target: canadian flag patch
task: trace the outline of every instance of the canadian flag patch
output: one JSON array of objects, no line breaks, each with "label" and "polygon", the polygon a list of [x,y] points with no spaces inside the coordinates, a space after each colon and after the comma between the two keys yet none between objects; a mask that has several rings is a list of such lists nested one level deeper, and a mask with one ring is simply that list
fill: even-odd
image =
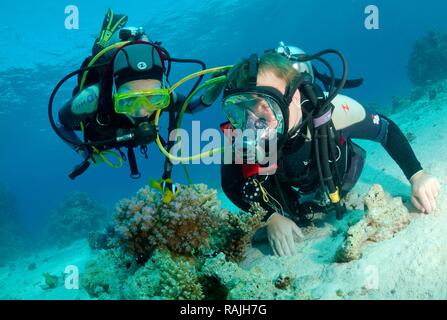
[{"label": "canadian flag patch", "polygon": [[372,115],[372,120],[375,125],[378,125],[380,121],[380,117],[377,115]]}]

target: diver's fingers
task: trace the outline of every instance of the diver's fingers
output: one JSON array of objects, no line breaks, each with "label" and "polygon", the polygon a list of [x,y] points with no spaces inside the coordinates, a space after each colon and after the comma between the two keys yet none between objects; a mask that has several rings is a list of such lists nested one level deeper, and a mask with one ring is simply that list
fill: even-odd
[{"label": "diver's fingers", "polygon": [[419,201],[416,197],[416,196],[413,195],[411,198],[412,203],[416,208],[422,212],[425,212],[425,210],[421,203]]},{"label": "diver's fingers", "polygon": [[295,235],[296,234],[302,241],[304,238],[304,236],[300,228],[295,224],[293,224],[292,229]]},{"label": "diver's fingers", "polygon": [[435,210],[436,210],[436,203],[435,198],[433,192],[430,187],[430,189],[426,189],[425,192],[427,198],[430,206],[430,210],[428,212],[430,213]]},{"label": "diver's fingers", "polygon": [[291,233],[286,236],[286,244],[288,247],[289,255],[293,255],[295,252],[295,243],[293,238],[293,234]]},{"label": "diver's fingers", "polygon": [[433,192],[433,194],[435,198],[439,195],[440,189],[440,184],[438,180],[435,180],[435,182],[432,186],[431,188]]},{"label": "diver's fingers", "polygon": [[279,254],[279,256],[285,256],[286,254],[284,250],[284,248],[282,244],[282,241],[279,239],[278,238],[275,242],[277,250]]},{"label": "diver's fingers", "polygon": [[279,254],[276,248],[275,242],[271,239],[269,239],[269,242],[271,247],[274,254],[274,255],[279,256]]},{"label": "diver's fingers", "polygon": [[420,193],[420,200],[422,204],[426,210],[427,213],[431,213],[432,212],[432,208],[431,203],[429,192],[424,188]]},{"label": "diver's fingers", "polygon": [[426,195],[425,191],[426,191],[424,187],[419,187],[413,191],[413,195],[417,201],[417,203],[421,205],[423,208],[424,209],[423,212],[428,213],[429,213],[429,201]]}]

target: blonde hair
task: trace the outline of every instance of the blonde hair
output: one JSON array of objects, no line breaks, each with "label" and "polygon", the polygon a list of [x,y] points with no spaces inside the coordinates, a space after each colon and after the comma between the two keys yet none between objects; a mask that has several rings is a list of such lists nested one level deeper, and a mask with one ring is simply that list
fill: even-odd
[{"label": "blonde hair", "polygon": [[[269,71],[274,73],[279,78],[284,80],[289,83],[296,78],[298,72],[287,58],[282,55],[275,52],[265,53],[261,58],[259,62],[258,73],[261,73]],[[249,59],[244,59],[231,69],[227,80],[226,87],[229,89],[234,89],[246,87],[248,85],[249,77]]]}]

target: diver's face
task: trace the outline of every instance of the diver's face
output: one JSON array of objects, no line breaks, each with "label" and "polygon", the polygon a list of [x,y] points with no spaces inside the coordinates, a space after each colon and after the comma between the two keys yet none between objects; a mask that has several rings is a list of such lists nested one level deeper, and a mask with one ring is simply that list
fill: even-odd
[{"label": "diver's face", "polygon": [[[136,80],[127,82],[120,86],[118,90],[118,93],[122,93],[143,90],[156,89],[160,89],[161,87],[161,83],[159,80],[149,79],[145,79],[141,80]],[[154,113],[142,108],[140,108],[134,116],[137,117],[149,117]]]},{"label": "diver's face", "polygon": [[[276,76],[274,72],[268,70],[263,72],[259,72],[257,78],[257,86],[265,86],[272,87],[276,89],[283,94],[285,94],[287,84],[285,80],[280,78]],[[288,126],[290,131],[295,127],[299,125],[302,121],[301,98],[299,90],[296,90],[291,103],[289,106],[289,121]]]}]

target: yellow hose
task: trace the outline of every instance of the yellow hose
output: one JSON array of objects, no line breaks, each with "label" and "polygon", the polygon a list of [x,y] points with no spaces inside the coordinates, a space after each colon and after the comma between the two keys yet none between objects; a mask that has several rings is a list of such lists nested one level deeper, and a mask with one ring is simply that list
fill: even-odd
[{"label": "yellow hose", "polygon": [[[121,168],[123,164],[123,160],[121,156],[117,154],[117,153],[110,150],[105,150],[101,151],[99,150],[95,147],[93,147],[93,149],[94,153],[98,155],[101,160],[110,167],[116,169],[117,169]],[[116,164],[112,163],[112,161],[107,158],[106,159],[106,155],[109,155],[118,159],[118,163]]]},{"label": "yellow hose", "polygon": [[[161,152],[172,161],[188,162],[211,156],[217,152],[222,152],[224,148],[218,148],[214,149],[189,157],[178,157],[171,154],[164,148],[161,142],[159,134],[157,132],[156,142]],[[226,76],[221,76],[221,77],[210,79],[195,90],[184,103],[179,114],[178,128],[180,128],[184,113],[190,101],[198,92],[204,88],[226,80]],[[170,93],[171,93],[182,84],[194,78],[199,76],[224,70],[228,70],[232,68],[230,64],[229,66],[218,67],[200,71],[192,74],[180,80],[170,88]],[[105,54],[114,49],[129,43],[129,41],[125,41],[114,44],[100,51],[90,62],[87,67],[91,67],[95,62]],[[105,152],[98,152],[100,158],[107,164],[113,168],[118,168],[122,166],[122,158],[112,151],[106,153],[112,155],[120,160],[118,164],[114,164],[104,156]],[[84,72],[80,84],[80,91],[84,89],[85,82],[89,72],[89,70]],[[160,114],[162,110],[157,110],[155,117],[155,125],[158,126]],[[179,135],[177,135],[177,139],[179,139]]]},{"label": "yellow hose", "polygon": [[[163,146],[161,142],[159,134],[157,133],[156,141],[157,145],[162,153],[164,155],[172,161],[187,162],[192,161],[211,156],[218,152],[222,152],[225,148],[218,148],[214,149],[198,154],[188,157],[181,157],[175,156],[169,153]],[[203,89],[207,87],[226,80],[226,76],[220,76],[222,77],[214,78],[210,79],[200,86],[193,91],[185,101],[182,106],[181,110],[179,114],[179,119],[177,124],[177,128],[181,128],[182,119],[185,112],[189,103],[196,94]],[[206,74],[210,73],[214,73],[218,71],[225,70],[232,68],[232,66],[225,66],[221,67],[213,68],[194,73],[184,78],[178,82],[171,88],[171,92],[180,85],[189,80],[195,77]],[[162,110],[157,110],[155,116],[155,125],[158,126],[159,120],[160,115]],[[179,141],[179,133],[177,136],[177,141]]]}]

